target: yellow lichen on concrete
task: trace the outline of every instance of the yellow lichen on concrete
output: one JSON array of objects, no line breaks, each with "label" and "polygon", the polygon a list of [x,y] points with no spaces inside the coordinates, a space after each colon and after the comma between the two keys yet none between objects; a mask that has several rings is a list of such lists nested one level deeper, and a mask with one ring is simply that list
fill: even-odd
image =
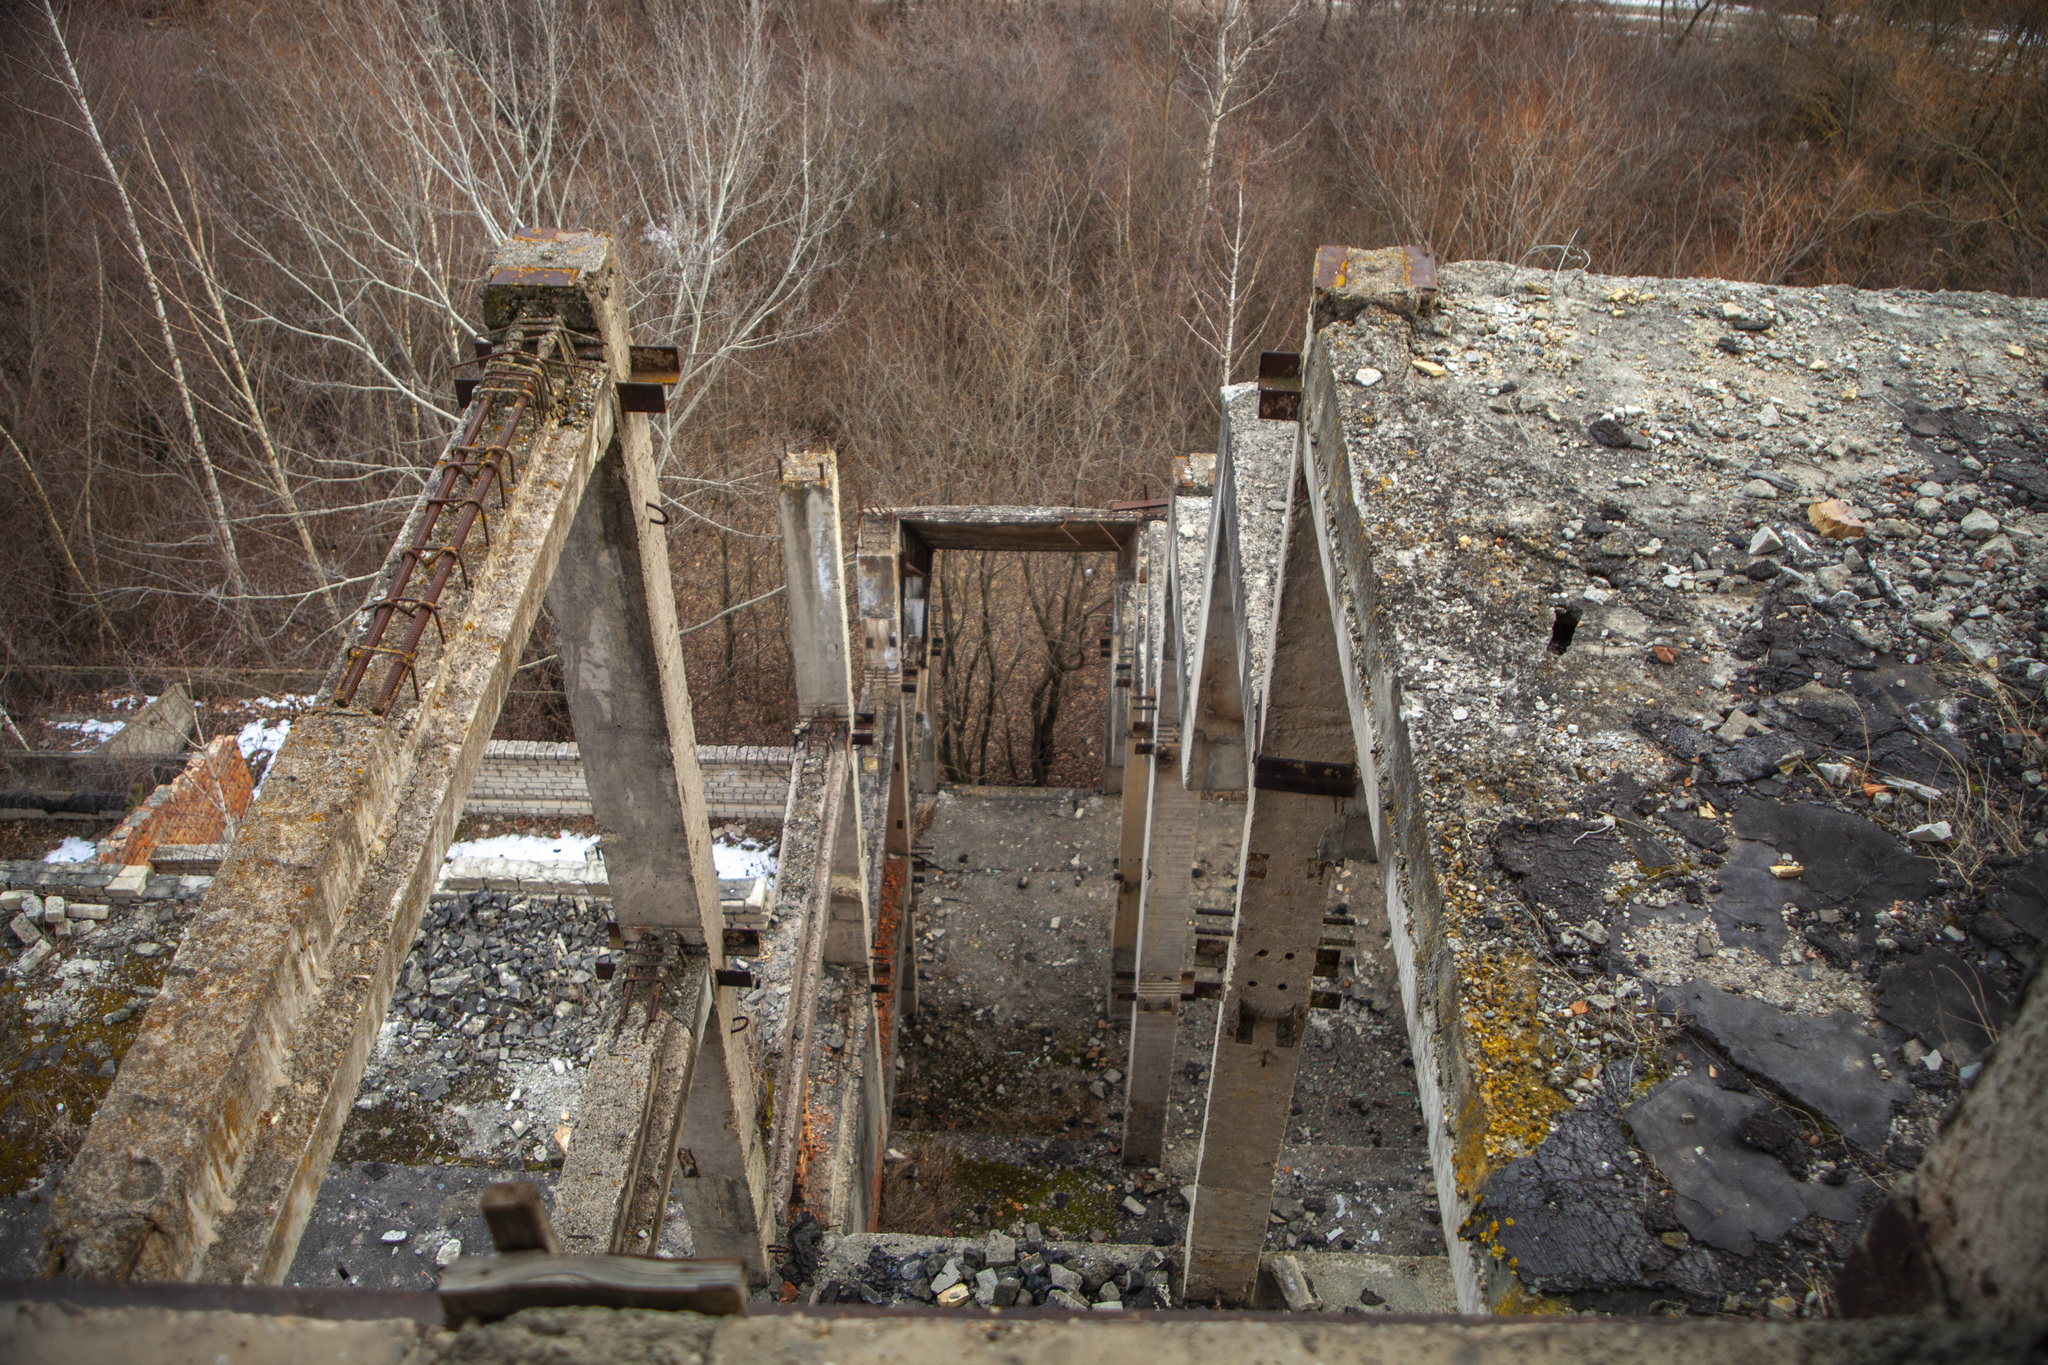
[{"label": "yellow lichen on concrete", "polygon": [[1460,1189],[1474,1192],[1487,1173],[1510,1159],[1533,1151],[1549,1133],[1553,1118],[1570,1104],[1547,1080],[1555,1045],[1543,1019],[1535,960],[1526,951],[1482,956],[1461,964],[1461,1032],[1467,1067],[1473,1079],[1474,1119],[1460,1148]]}]

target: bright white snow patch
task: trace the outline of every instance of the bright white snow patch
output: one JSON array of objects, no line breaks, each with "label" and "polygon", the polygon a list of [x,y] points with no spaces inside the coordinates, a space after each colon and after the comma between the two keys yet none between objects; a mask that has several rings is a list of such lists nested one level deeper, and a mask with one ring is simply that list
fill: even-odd
[{"label": "bright white snow patch", "polygon": [[90,861],[98,857],[95,843],[73,836],[66,838],[60,846],[45,855],[43,861],[47,863],[73,863]]},{"label": "bright white snow patch", "polygon": [[80,737],[75,743],[79,745],[103,743],[126,728],[126,722],[85,719],[50,722],[51,728],[75,732]]},{"label": "bright white snow patch", "polygon": [[252,760],[260,753],[275,754],[281,747],[291,728],[291,722],[288,718],[269,721],[259,719],[246,723],[238,733],[238,744],[244,760]]},{"label": "bright white snow patch", "polygon": [[714,842],[713,851],[717,877],[727,880],[754,878],[773,878],[778,864],[774,847],[765,847],[750,840],[733,847],[721,842]]},{"label": "bright white snow patch", "polygon": [[469,858],[488,857],[545,863],[582,863],[588,860],[591,851],[598,842],[598,835],[583,836],[564,830],[555,838],[530,835],[503,835],[451,844],[447,856]]},{"label": "bright white snow patch", "polygon": [[[530,835],[503,835],[452,843],[446,856],[451,859],[491,857],[542,863],[581,863],[588,861],[599,837],[578,835],[565,830],[553,837]],[[713,841],[715,873],[720,879],[773,878],[777,864],[775,848],[747,840],[735,846]]]}]

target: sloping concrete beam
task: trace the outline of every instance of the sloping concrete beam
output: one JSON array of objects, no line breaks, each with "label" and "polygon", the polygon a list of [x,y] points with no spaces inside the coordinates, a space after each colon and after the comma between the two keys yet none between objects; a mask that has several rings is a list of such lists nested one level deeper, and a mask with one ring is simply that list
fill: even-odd
[{"label": "sloping concrete beam", "polygon": [[850,721],[854,694],[843,564],[836,458],[830,451],[790,454],[781,459],[778,504],[784,541],[788,607],[800,716],[806,720],[825,713]]},{"label": "sloping concrete beam", "polygon": [[1162,627],[1157,633],[1157,707],[1154,750],[1144,768],[1147,809],[1139,919],[1135,997],[1132,1002],[1125,1127],[1121,1153],[1125,1166],[1157,1166],[1163,1155],[1170,1106],[1172,1061],[1177,1032],[1189,927],[1190,878],[1201,793],[1183,785],[1174,738],[1178,735],[1182,669],[1180,661],[1180,612],[1169,585],[1160,592]]},{"label": "sloping concrete beam", "polygon": [[[702,954],[676,952],[672,935],[651,936],[612,983],[604,1033],[590,1067],[555,1192],[554,1223],[566,1253],[653,1255],[659,1246],[694,1077],[713,1013],[709,961]],[[741,1222],[751,1206],[731,1210]]]},{"label": "sloping concrete beam", "polygon": [[1288,448],[1274,558],[1246,565],[1270,586],[1249,655],[1260,664],[1253,693],[1259,704],[1241,855],[1235,920],[1186,1245],[1184,1295],[1192,1302],[1250,1303],[1310,1007],[1311,980],[1333,871],[1349,851],[1349,835],[1363,808],[1356,739],[1334,639],[1335,628],[1314,515],[1299,456],[1299,426],[1270,426],[1294,437]]},{"label": "sloping concrete beam", "polygon": [[[425,634],[416,668],[423,705],[404,691],[386,716],[324,707],[295,726],[211,891],[57,1198],[52,1225],[64,1274],[189,1280],[203,1273],[276,1278],[288,1263],[423,905],[593,465],[610,441],[616,410],[602,366],[564,376],[563,410],[588,414],[570,427],[543,418],[528,424],[508,507],[492,510],[496,533],[465,553],[467,576],[451,580],[438,617],[446,635]],[[618,289],[607,238],[551,235],[508,242],[498,267],[512,269],[543,248],[558,257],[555,292],[529,290],[525,297],[587,318],[590,299]],[[399,554],[396,546],[371,600],[388,592]],[[424,493],[399,541],[404,544],[427,510]],[[322,698],[330,698],[344,664],[338,663]]]}]

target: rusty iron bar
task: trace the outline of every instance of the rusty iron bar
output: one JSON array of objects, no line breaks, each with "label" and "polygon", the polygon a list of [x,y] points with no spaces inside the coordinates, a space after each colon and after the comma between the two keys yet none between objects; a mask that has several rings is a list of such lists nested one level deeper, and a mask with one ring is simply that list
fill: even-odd
[{"label": "rusty iron bar", "polygon": [[[393,661],[370,710],[379,715],[387,713],[401,684],[410,677],[416,697],[420,693],[414,663],[429,615],[440,631],[438,601],[455,568],[461,565],[461,554],[474,523],[484,518],[486,545],[490,534],[483,503],[496,484],[502,510],[517,475],[510,444],[530,409],[543,416],[552,408],[553,396],[547,365],[551,352],[563,345],[563,320],[553,313],[515,323],[505,347],[493,354],[460,436],[443,454],[439,482],[411,544],[405,549],[387,596],[377,603],[363,641],[350,649],[348,667],[334,697],[338,707],[351,705],[375,655],[389,654]],[[444,508],[459,506],[455,527],[444,545],[431,544]],[[404,639],[397,648],[383,644],[392,620],[402,611],[409,621]],[[510,404],[490,443],[476,444],[489,416],[509,400]],[[407,595],[414,573],[431,567],[432,575],[422,593]],[[468,477],[468,497],[455,497],[457,484]],[[521,349],[530,336],[533,348],[530,355]]]}]

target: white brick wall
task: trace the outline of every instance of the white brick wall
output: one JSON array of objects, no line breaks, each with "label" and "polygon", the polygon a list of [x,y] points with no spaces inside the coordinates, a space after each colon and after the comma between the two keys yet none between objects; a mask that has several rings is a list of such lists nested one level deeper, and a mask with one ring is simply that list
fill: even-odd
[{"label": "white brick wall", "polygon": [[[592,811],[577,745],[523,741],[491,741],[468,795],[464,814],[587,815]],[[795,755],[792,749],[761,746],[699,746],[699,761],[703,774],[708,814],[711,819],[781,819]]]}]

